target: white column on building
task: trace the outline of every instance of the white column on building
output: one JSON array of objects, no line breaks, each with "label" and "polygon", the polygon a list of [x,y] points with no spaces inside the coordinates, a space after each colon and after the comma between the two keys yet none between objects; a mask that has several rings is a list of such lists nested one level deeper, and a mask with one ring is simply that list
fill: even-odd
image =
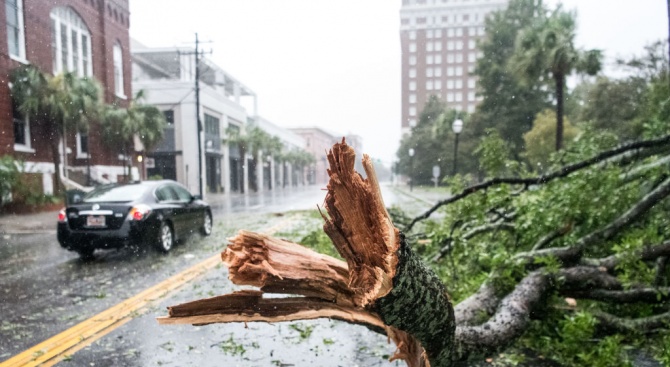
[{"label": "white column on building", "polygon": [[284,188],[285,187],[284,174],[285,163],[284,162],[280,162],[282,163],[279,166],[279,182],[280,182],[279,186],[280,188]]},{"label": "white column on building", "polygon": [[270,189],[274,191],[276,186],[275,175],[275,162],[274,157],[271,157],[269,162],[270,168]]},{"label": "white column on building", "polygon": [[257,192],[260,192],[259,193],[263,191],[264,181],[264,162],[262,158],[263,157],[262,150],[259,150],[257,154],[256,161],[256,172]]},{"label": "white column on building", "polygon": [[246,195],[249,191],[249,179],[248,154],[245,153],[243,157],[242,156],[243,177],[243,190]]}]

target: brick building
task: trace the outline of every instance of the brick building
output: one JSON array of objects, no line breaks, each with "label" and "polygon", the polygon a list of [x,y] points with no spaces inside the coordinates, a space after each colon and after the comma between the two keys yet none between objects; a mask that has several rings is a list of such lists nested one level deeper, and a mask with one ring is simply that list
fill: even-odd
[{"label": "brick building", "polygon": [[87,134],[70,131],[65,134],[66,150],[60,145],[60,161],[63,162],[63,151],[66,151],[65,169],[61,172],[54,172],[53,158],[48,143],[49,138],[58,135],[31,124],[29,116],[21,116],[13,106],[8,83],[11,70],[23,64],[35,65],[45,72],[55,74],[65,71],[73,71],[80,76],[93,77],[102,84],[105,103],[117,102],[122,107],[126,106],[131,95],[128,0],[5,0],[5,6],[0,7],[0,32],[4,32],[0,44],[0,155],[9,154],[25,162],[27,170],[42,174],[44,193],[51,193],[54,173],[66,177],[66,182],[81,181],[89,172],[96,182],[116,182],[123,173],[123,159],[128,159],[101,142],[99,124],[93,124]]},{"label": "brick building", "polygon": [[477,58],[481,56],[477,43],[485,33],[485,18],[489,13],[506,8],[508,0],[403,0],[400,12],[401,67],[402,109],[402,131],[406,132],[417,123],[421,111],[431,95],[437,96],[451,108],[464,111],[473,112],[478,101],[476,94],[477,88],[477,80],[473,74]]}]

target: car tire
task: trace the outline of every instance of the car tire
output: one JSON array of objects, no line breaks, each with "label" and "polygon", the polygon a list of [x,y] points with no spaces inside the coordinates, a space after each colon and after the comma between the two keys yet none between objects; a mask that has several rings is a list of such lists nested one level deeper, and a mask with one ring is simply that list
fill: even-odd
[{"label": "car tire", "polygon": [[82,260],[87,261],[94,259],[94,249],[90,249],[86,248],[88,249],[80,249],[76,250]]},{"label": "car tire", "polygon": [[203,224],[200,231],[203,236],[207,236],[211,235],[212,231],[213,224],[212,217],[211,213],[209,211],[205,211],[204,215]]},{"label": "car tire", "polygon": [[172,248],[174,244],[174,234],[171,226],[166,222],[161,222],[158,233],[158,236],[156,240],[156,246],[158,250],[165,253],[169,252]]}]

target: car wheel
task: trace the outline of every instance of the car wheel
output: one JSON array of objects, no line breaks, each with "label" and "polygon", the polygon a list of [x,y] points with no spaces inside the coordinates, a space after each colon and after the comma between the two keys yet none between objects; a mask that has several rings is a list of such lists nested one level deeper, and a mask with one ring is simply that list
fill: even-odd
[{"label": "car wheel", "polygon": [[173,246],[174,242],[174,238],[173,231],[170,225],[166,222],[162,222],[158,232],[158,236],[156,245],[159,250],[163,252],[169,252]]},{"label": "car wheel", "polygon": [[204,214],[203,226],[201,228],[201,234],[205,236],[207,236],[211,235],[212,231],[213,224],[212,217],[210,212],[206,211]]},{"label": "car wheel", "polygon": [[89,248],[85,249],[80,249],[76,250],[82,260],[86,261],[94,259],[94,249],[90,249]]}]

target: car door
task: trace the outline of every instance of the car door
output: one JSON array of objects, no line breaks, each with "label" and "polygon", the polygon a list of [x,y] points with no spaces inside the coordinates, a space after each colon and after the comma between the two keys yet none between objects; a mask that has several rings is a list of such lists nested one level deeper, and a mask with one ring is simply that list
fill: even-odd
[{"label": "car door", "polygon": [[172,189],[171,185],[161,185],[156,191],[156,196],[160,205],[160,210],[164,218],[172,222],[173,228],[177,236],[184,230],[185,221],[185,208],[179,200],[177,193]]},{"label": "car door", "polygon": [[195,205],[192,194],[184,188],[178,185],[171,185],[171,187],[176,193],[183,208],[185,214],[184,221],[184,230],[195,231],[201,226],[202,222],[202,216],[200,213],[199,207]]}]

